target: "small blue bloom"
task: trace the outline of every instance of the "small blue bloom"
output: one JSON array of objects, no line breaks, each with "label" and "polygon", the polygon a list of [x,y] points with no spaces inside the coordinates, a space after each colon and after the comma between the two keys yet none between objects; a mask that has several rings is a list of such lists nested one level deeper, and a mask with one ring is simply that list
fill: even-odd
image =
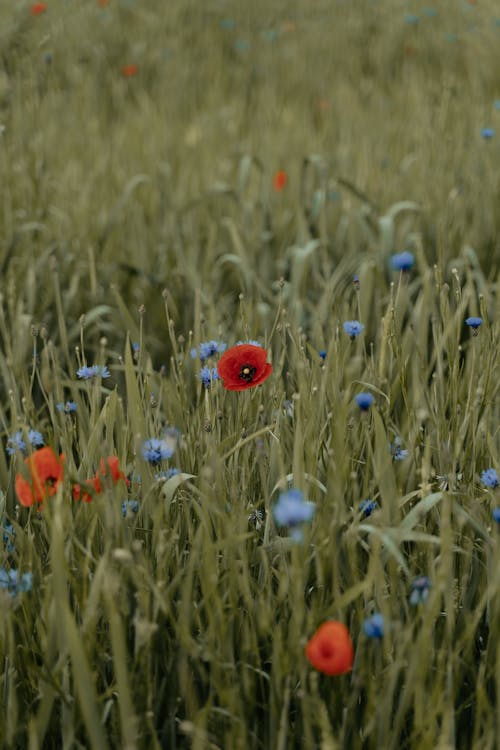
[{"label": "small blue bloom", "polygon": [[421,603],[425,603],[428,599],[429,591],[431,585],[429,579],[425,576],[419,576],[411,583],[412,591],[410,597],[410,603],[415,606]]},{"label": "small blue bloom", "polygon": [[415,262],[415,258],[413,254],[409,251],[405,251],[391,256],[391,265],[394,270],[407,271],[411,269]]},{"label": "small blue bloom", "polygon": [[322,349],[318,351],[318,353],[320,357],[323,361],[325,360],[327,355],[327,351]]},{"label": "small blue bloom", "polygon": [[365,620],[363,624],[363,629],[365,634],[368,638],[375,639],[382,639],[384,635],[384,619],[381,613],[374,613],[371,617]]},{"label": "small blue bloom", "polygon": [[140,343],[138,342],[133,342],[132,345],[132,349],[134,353],[138,353],[140,350]]},{"label": "small blue bloom", "polygon": [[105,366],[97,365],[91,366],[84,366],[78,369],[76,374],[80,379],[89,380],[97,377],[106,378],[110,377],[109,369]]},{"label": "small blue bloom", "polygon": [[237,346],[242,344],[246,344],[256,346],[262,348],[262,346],[259,341],[253,340],[248,340],[244,341],[240,340],[241,341],[237,341],[235,345]]},{"label": "small blue bloom", "polygon": [[[9,437],[7,443],[7,453],[10,455],[14,455],[16,451],[20,451],[25,454],[26,452],[26,443],[24,439],[22,430],[19,430]],[[27,434],[28,442],[34,447],[44,446],[44,439],[40,432],[29,428]]]},{"label": "small blue bloom", "polygon": [[210,388],[215,381],[220,379],[218,372],[216,367],[212,368],[205,366],[200,369],[198,376],[201,381],[206,389]]},{"label": "small blue bloom", "polygon": [[411,25],[415,25],[419,23],[419,16],[418,16],[414,14],[409,14],[405,15],[405,21],[406,23]]},{"label": "small blue bloom", "polygon": [[3,568],[0,568],[0,589],[5,590],[13,597],[20,593],[30,591],[32,587],[32,573],[26,573],[19,577],[18,571],[12,568],[8,571]]},{"label": "small blue bloom", "polygon": [[433,9],[435,8],[425,7],[423,10],[424,13],[429,17],[435,17],[437,14],[437,10]]},{"label": "small blue bloom", "polygon": [[495,129],[491,127],[485,127],[481,129],[481,136],[486,140],[492,139],[494,137],[495,133]]},{"label": "small blue bloom", "polygon": [[181,473],[181,470],[177,468],[171,468],[164,471],[157,472],[155,475],[155,479],[159,481],[165,481]]},{"label": "small blue bloom", "polygon": [[494,101],[494,108],[498,111],[500,111],[500,99]]},{"label": "small blue bloom", "polygon": [[224,352],[227,347],[226,343],[221,341],[212,340],[200,343],[199,347],[191,349],[190,354],[193,359],[199,356],[200,361],[204,362],[211,357]]},{"label": "small blue bloom", "polygon": [[468,317],[465,321],[466,325],[467,325],[475,331],[482,325],[483,321],[484,320],[480,317]]},{"label": "small blue bloom", "polygon": [[353,340],[362,333],[365,328],[364,324],[360,323],[361,322],[354,320],[356,321],[347,321],[343,323],[343,328],[346,334],[348,334],[351,338]]},{"label": "small blue bloom", "polygon": [[495,507],[492,511],[492,517],[495,522],[499,524],[500,524],[500,507]]},{"label": "small blue bloom", "polygon": [[353,279],[353,285],[356,291],[358,291],[360,287],[360,283],[359,276],[356,274],[354,274]]},{"label": "small blue bloom", "polygon": [[5,550],[9,553],[15,552],[16,550],[14,543],[15,536],[15,532],[14,527],[10,524],[4,522],[3,529],[3,541]]},{"label": "small blue bloom", "polygon": [[61,402],[56,404],[56,408],[60,413],[68,414],[76,412],[77,408],[77,404],[71,401],[67,401],[65,404]]},{"label": "small blue bloom", "polygon": [[122,516],[125,518],[130,514],[136,514],[139,509],[139,502],[136,500],[128,500],[122,502],[121,507]]},{"label": "small blue bloom", "polygon": [[164,440],[153,438],[151,438],[144,441],[142,448],[142,455],[145,460],[153,465],[157,465],[163,460],[170,458],[173,454],[173,448]]},{"label": "small blue bloom", "polygon": [[374,398],[372,394],[368,392],[361,392],[355,396],[355,400],[359,408],[363,411],[368,411],[374,402]]},{"label": "small blue bloom", "polygon": [[481,481],[484,486],[493,489],[499,487],[499,480],[497,472],[494,468],[489,468],[481,473]]},{"label": "small blue bloom", "polygon": [[378,509],[378,503],[375,501],[370,499],[366,499],[361,501],[359,505],[359,509],[365,517],[369,517],[372,513]]},{"label": "small blue bloom", "polygon": [[311,521],[314,515],[316,508],[315,504],[305,500],[302,492],[297,489],[292,489],[280,494],[277,502],[274,506],[272,511],[274,519],[277,525],[281,527],[287,527],[291,532],[302,523]]},{"label": "small blue bloom", "polygon": [[409,451],[406,449],[401,448],[401,439],[397,436],[396,436],[393,443],[389,444],[389,449],[391,453],[392,457],[394,461],[401,461],[408,457]]},{"label": "small blue bloom", "polygon": [[230,30],[234,29],[236,24],[234,20],[230,18],[223,18],[219,23],[220,27],[225,30]]}]

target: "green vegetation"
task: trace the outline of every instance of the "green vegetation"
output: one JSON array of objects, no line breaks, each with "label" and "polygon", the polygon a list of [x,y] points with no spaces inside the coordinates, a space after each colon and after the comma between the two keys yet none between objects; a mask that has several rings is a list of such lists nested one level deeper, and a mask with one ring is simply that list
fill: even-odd
[{"label": "green vegetation", "polygon": [[[171,2],[156,0],[51,0],[37,15],[24,0],[0,3],[0,421],[0,516],[6,530],[0,544],[0,748],[54,749],[333,750],[494,750],[500,736],[500,527],[492,517],[500,492],[487,469],[500,471],[498,278],[500,255],[500,11],[494,1],[439,0],[434,9],[419,0],[306,0]],[[190,350],[211,339],[228,344],[255,339],[268,350],[274,373],[260,386],[233,393],[217,380],[205,389]],[[7,441],[17,432],[27,445],[30,428],[64,458],[64,480],[40,508],[18,505],[15,476],[30,477],[22,452]],[[309,638],[329,617],[347,625],[355,650],[353,671],[332,677],[316,672],[303,653]],[[272,519],[280,491],[297,488],[316,509],[298,542]],[[130,484],[105,478],[88,503],[73,499],[74,485],[94,476],[107,456],[117,456]],[[153,467],[143,456],[143,441],[164,436],[173,455]],[[374,612],[383,615],[383,638],[369,638],[362,625]],[[406,250],[416,258],[408,272],[391,268],[391,256]],[[110,377],[77,378],[79,367],[108,366]],[[431,583],[420,603],[411,586],[422,575]],[[365,327],[357,336],[344,333],[343,322],[359,320]],[[375,398],[364,412],[354,399],[361,391]],[[273,176],[282,169],[289,179],[275,190]],[[359,507],[366,498],[377,503],[370,516]],[[464,323],[471,316],[483,318],[477,331]],[[18,570],[18,591],[4,577]],[[57,409],[70,400],[77,411]]]}]

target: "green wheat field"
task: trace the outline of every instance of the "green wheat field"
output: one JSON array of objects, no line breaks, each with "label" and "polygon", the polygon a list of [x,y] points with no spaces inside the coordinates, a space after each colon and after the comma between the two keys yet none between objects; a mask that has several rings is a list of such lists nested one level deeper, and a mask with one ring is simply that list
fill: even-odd
[{"label": "green wheat field", "polygon": [[[500,747],[500,323],[500,7],[495,0],[50,0],[1,0],[0,22],[0,747],[19,750],[494,750]],[[222,354],[243,340],[263,346],[273,371],[261,384],[231,391],[216,368]],[[309,660],[305,646],[329,619],[345,624],[354,648],[352,663],[342,674],[326,674]],[[56,463],[39,498],[32,466],[48,452]],[[276,507],[301,497],[303,520],[282,522]]]}]

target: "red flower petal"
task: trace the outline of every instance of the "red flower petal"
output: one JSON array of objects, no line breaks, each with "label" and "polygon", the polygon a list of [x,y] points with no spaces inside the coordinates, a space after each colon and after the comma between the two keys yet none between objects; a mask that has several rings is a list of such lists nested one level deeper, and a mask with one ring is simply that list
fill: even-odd
[{"label": "red flower petal", "polygon": [[57,492],[59,486],[63,480],[63,471],[64,455],[57,457],[52,448],[46,446],[36,451],[24,461],[29,467],[32,482],[27,481],[22,475],[18,474],[15,481],[15,488],[20,503],[25,506],[33,505],[35,502],[40,503]]},{"label": "red flower petal", "polygon": [[126,77],[133,77],[137,74],[138,70],[138,66],[134,64],[130,64],[122,67],[122,74]]},{"label": "red flower petal", "polygon": [[39,15],[43,13],[47,10],[47,4],[43,2],[36,2],[38,3],[34,3],[31,7],[31,11],[32,15]]},{"label": "red flower petal", "polygon": [[285,187],[289,178],[287,174],[284,170],[280,170],[275,173],[273,181],[273,186],[275,191],[278,192],[282,191]]},{"label": "red flower petal", "polygon": [[223,382],[223,386],[228,390],[241,391],[258,385],[268,378],[272,371],[272,367],[267,361],[267,351],[259,346],[247,344],[239,344],[225,351],[217,364],[217,370]]},{"label": "red flower petal", "polygon": [[330,676],[343,674],[351,670],[354,658],[354,651],[351,639],[346,626],[342,623],[335,621],[327,621],[321,625],[306,645],[305,652],[310,663],[319,671]]}]

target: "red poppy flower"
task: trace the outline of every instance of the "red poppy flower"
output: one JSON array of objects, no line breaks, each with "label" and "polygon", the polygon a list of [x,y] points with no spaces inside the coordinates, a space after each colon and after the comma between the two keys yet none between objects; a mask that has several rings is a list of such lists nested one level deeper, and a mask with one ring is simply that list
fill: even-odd
[{"label": "red poppy flower", "polygon": [[225,351],[217,364],[217,369],[225,388],[229,390],[240,391],[259,385],[269,377],[273,369],[271,364],[267,363],[267,351],[260,346],[248,344],[239,344]]},{"label": "red poppy flower", "polygon": [[278,170],[274,176],[273,183],[274,190],[277,192],[281,192],[286,186],[288,180],[288,176],[286,172],[282,170]]},{"label": "red poppy flower", "polygon": [[87,480],[83,483],[83,487],[79,484],[75,484],[72,489],[73,498],[77,501],[90,502],[93,496],[102,492],[102,486],[101,477],[105,477],[110,476],[114,483],[123,480],[128,486],[130,482],[120,468],[118,456],[110,456],[105,459],[103,457],[100,462],[99,470],[92,479]]},{"label": "red poppy flower", "polygon": [[305,652],[310,663],[319,671],[330,676],[343,674],[351,670],[354,658],[354,651],[352,642],[346,626],[338,621],[327,621],[321,625],[306,645]]},{"label": "red poppy flower", "polygon": [[134,64],[130,64],[122,67],[122,72],[123,76],[128,78],[133,77],[137,74],[138,70],[138,66]]},{"label": "red poppy flower", "polygon": [[31,7],[31,11],[32,15],[39,15],[43,13],[47,10],[47,4],[43,2],[36,2],[38,3],[34,3]]},{"label": "red poppy flower", "polygon": [[54,495],[63,479],[63,471],[64,455],[57,457],[52,448],[46,446],[36,451],[24,461],[29,467],[31,481],[26,480],[21,474],[16,474],[15,488],[20,504],[26,507],[32,506],[36,503],[41,503],[50,496]]}]

